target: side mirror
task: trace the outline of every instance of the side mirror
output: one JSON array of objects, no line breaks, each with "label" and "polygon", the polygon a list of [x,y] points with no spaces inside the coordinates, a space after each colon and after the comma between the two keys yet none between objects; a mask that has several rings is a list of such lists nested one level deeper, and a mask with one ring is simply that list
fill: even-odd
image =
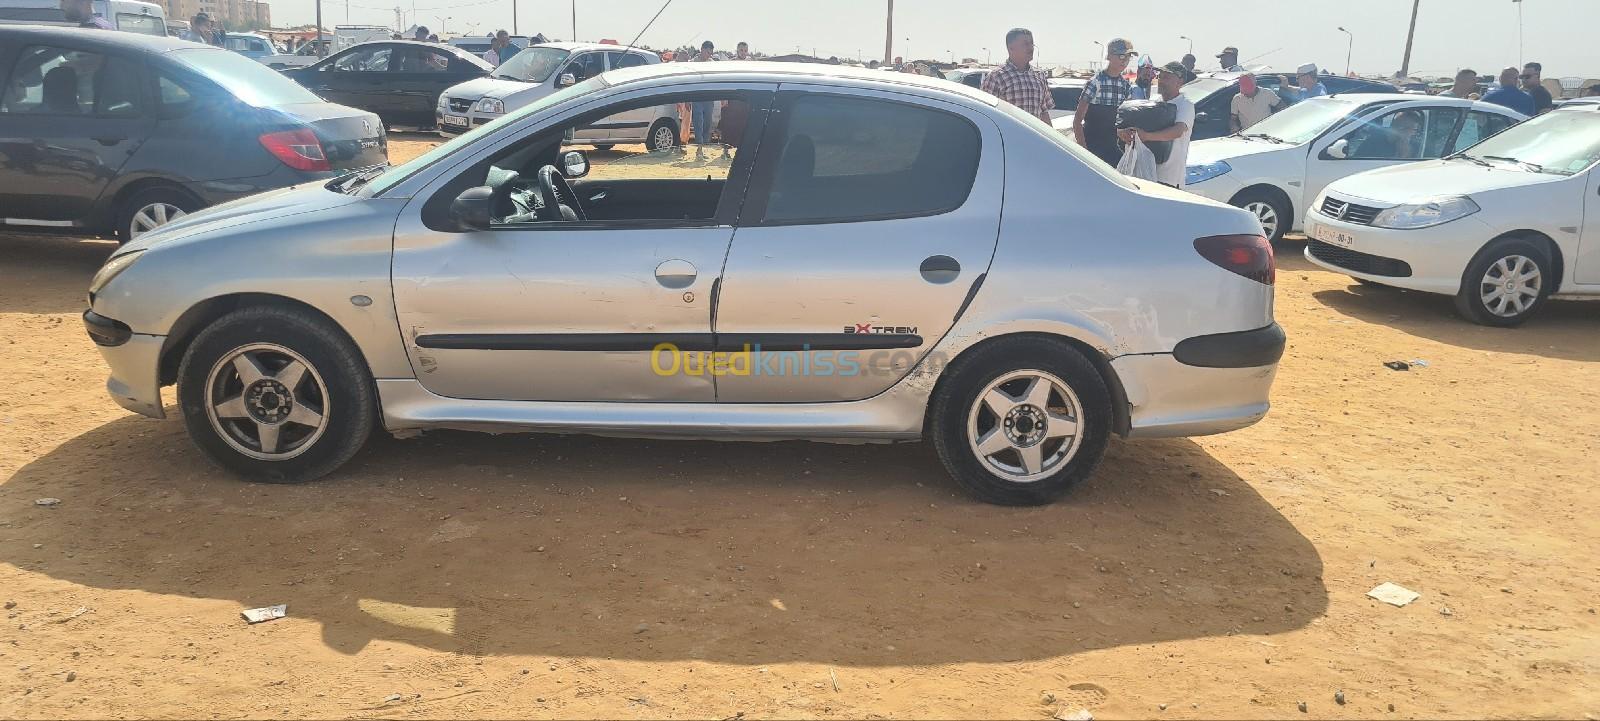
[{"label": "side mirror", "polygon": [[480,186],[466,189],[452,201],[450,208],[450,217],[460,230],[486,230],[491,226],[492,220],[493,189],[487,186]]},{"label": "side mirror", "polygon": [[574,74],[570,73],[562,73],[557,80],[556,87],[563,88],[576,84],[577,80]]},{"label": "side mirror", "polygon": [[590,169],[589,162],[585,154],[580,151],[568,151],[562,155],[561,161],[563,174],[566,178],[573,179],[581,178],[587,175]]},{"label": "side mirror", "polygon": [[1338,159],[1347,159],[1349,143],[1348,139],[1339,139],[1327,148],[1326,153],[1330,157]]}]

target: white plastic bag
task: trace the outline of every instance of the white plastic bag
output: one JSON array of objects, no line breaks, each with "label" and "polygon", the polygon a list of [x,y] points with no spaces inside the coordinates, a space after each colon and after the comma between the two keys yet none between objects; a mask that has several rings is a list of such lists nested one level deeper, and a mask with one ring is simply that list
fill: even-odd
[{"label": "white plastic bag", "polygon": [[1117,167],[1119,172],[1130,177],[1155,182],[1157,178],[1157,165],[1154,155],[1146,145],[1141,142],[1136,135],[1133,141],[1127,147]]}]

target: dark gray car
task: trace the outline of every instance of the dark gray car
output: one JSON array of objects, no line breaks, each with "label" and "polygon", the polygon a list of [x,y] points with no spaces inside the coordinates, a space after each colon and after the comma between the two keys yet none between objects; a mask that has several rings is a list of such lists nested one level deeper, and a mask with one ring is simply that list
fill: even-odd
[{"label": "dark gray car", "polygon": [[0,76],[6,79],[0,98],[0,224],[33,230],[109,235],[128,240],[194,210],[257,193],[386,163],[386,136],[376,115],[323,101],[306,89],[261,64],[227,50],[174,39],[91,29],[0,26]]}]

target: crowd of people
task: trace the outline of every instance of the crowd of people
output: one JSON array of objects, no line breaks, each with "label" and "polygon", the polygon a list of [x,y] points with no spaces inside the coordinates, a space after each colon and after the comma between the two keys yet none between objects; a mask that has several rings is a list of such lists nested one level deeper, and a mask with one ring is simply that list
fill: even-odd
[{"label": "crowd of people", "polygon": [[[1152,142],[1170,144],[1165,158],[1154,163],[1153,180],[1174,187],[1182,187],[1196,112],[1193,103],[1179,92],[1183,85],[1197,78],[1193,54],[1158,66],[1146,61],[1135,68],[1129,81],[1128,66],[1138,55],[1130,41],[1117,37],[1106,43],[1105,65],[1086,82],[1073,118],[1072,135],[1076,142],[1110,165],[1117,166],[1140,145]],[[1330,94],[1315,63],[1300,64],[1293,76],[1283,75],[1278,90],[1263,86],[1257,77],[1239,64],[1239,49],[1230,45],[1217,55],[1219,70],[1239,72],[1239,90],[1230,103],[1230,129],[1240,133],[1291,104]],[[1031,30],[1016,27],[1005,35],[1007,61],[986,75],[981,89],[1049,124],[1055,106],[1048,85],[1049,72],[1033,67],[1034,41]],[[1479,90],[1477,73],[1462,69],[1450,90],[1440,94],[1498,104],[1531,116],[1553,109],[1555,99],[1543,85],[1541,63],[1529,62],[1520,70],[1509,66],[1500,73],[1497,86],[1485,93]],[[1118,111],[1126,102],[1159,100],[1172,105],[1173,124],[1157,130],[1118,126]],[[1588,94],[1600,96],[1600,87],[1594,87]]]}]

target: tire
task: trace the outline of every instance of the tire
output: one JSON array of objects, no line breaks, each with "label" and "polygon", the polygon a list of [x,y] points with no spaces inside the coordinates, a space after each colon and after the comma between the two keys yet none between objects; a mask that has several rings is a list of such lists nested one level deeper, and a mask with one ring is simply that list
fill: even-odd
[{"label": "tire", "polygon": [[[303,483],[322,477],[349,461],[367,441],[375,424],[376,406],[373,382],[361,356],[351,342],[326,321],[299,310],[273,306],[256,306],[233,311],[204,328],[189,347],[179,367],[178,399],[190,437],[214,462],[248,480],[271,483]],[[248,384],[239,372],[238,355],[246,354],[263,377]],[[286,376],[291,362],[303,363],[307,370],[295,381]],[[277,447],[269,448],[261,429],[271,426]],[[316,425],[305,422],[314,414]]]},{"label": "tire", "polygon": [[648,150],[653,151],[667,150],[681,145],[677,124],[670,119],[662,118],[655,121],[650,127],[645,139],[645,143]]},{"label": "tire", "polygon": [[[119,242],[125,243],[168,222],[200,209],[204,204],[187,193],[172,186],[158,186],[141,190],[129,196],[118,209],[115,231]],[[135,228],[135,220],[140,221]]]},{"label": "tire", "polygon": [[[929,407],[929,435],[943,464],[956,483],[977,499],[993,504],[1013,506],[1038,505],[1058,499],[1091,473],[1102,457],[1108,442],[1111,420],[1110,394],[1100,373],[1089,360],[1064,342],[1045,338],[1029,337],[997,341],[953,362]],[[983,400],[993,388],[1001,393],[1011,405],[1007,414],[997,413],[994,405]],[[1000,449],[983,456],[975,439],[995,438]],[[1031,394],[1038,382],[1051,386],[1042,409],[1037,400],[1046,396]],[[1076,420],[1074,435],[1050,436],[1066,429],[1062,416]],[[1033,474],[1022,448],[1034,450]]]},{"label": "tire", "polygon": [[1293,225],[1292,211],[1284,201],[1274,193],[1257,189],[1249,189],[1238,194],[1231,200],[1230,204],[1248,211],[1255,215],[1262,224],[1269,241],[1273,243],[1280,241]]},{"label": "tire", "polygon": [[1498,327],[1514,327],[1522,324],[1540,308],[1553,288],[1553,265],[1544,244],[1523,238],[1512,237],[1492,242],[1475,257],[1464,272],[1460,289],[1454,300],[1457,310],[1464,318],[1479,324]]},{"label": "tire", "polygon": [[610,151],[615,147],[614,144],[594,144],[593,147],[598,151]]}]

